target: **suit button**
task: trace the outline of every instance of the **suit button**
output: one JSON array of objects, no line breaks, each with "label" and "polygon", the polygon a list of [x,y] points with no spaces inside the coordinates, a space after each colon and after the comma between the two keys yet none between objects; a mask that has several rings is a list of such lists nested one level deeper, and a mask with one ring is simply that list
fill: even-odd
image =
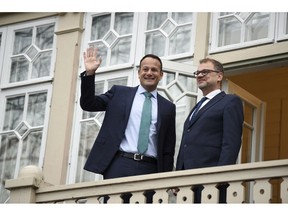
[{"label": "suit button", "polygon": [[188,129],[187,132],[190,132],[191,130],[192,129]]}]

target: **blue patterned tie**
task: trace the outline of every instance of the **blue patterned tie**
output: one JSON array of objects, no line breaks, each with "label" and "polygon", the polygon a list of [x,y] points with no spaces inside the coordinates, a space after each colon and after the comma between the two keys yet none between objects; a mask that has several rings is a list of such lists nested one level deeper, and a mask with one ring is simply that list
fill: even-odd
[{"label": "blue patterned tie", "polygon": [[151,116],[152,110],[152,103],[151,98],[152,94],[148,92],[144,92],[143,94],[145,95],[145,100],[143,106],[140,125],[138,141],[138,152],[139,154],[143,154],[147,151],[148,147],[149,134],[152,115]]},{"label": "blue patterned tie", "polygon": [[190,119],[190,122],[192,122],[195,118],[200,108],[203,103],[207,98],[208,97],[203,97],[196,105],[196,106],[192,115]]}]

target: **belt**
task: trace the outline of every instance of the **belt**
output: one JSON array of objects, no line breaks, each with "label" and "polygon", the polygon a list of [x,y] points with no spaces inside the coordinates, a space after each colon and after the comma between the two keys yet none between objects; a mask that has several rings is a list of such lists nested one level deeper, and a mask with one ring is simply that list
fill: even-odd
[{"label": "belt", "polygon": [[131,153],[120,151],[119,152],[118,150],[117,155],[121,155],[120,156],[132,159],[136,161],[143,161],[152,163],[156,163],[157,161],[157,159],[150,157],[135,153]]}]

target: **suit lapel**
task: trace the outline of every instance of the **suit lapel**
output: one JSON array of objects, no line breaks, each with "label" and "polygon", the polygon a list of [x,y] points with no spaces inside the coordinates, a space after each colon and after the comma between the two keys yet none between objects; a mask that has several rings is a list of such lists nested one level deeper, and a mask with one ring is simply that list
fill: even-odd
[{"label": "suit lapel", "polygon": [[126,104],[125,111],[125,123],[127,126],[129,118],[132,106],[136,92],[137,92],[138,86],[136,87],[129,88],[129,91],[123,95],[123,99],[124,97],[126,101],[125,106]]},{"label": "suit lapel", "polygon": [[222,99],[223,99],[226,94],[223,90],[222,92],[217,95],[210,100],[207,104],[198,111],[198,113],[193,121],[189,122],[189,117],[194,109],[193,107],[193,109],[188,117],[188,123],[190,128],[197,120],[198,120],[200,116],[204,114],[207,110],[213,106]]},{"label": "suit lapel", "polygon": [[188,124],[192,123],[190,121],[190,118],[192,114],[196,107],[197,102],[190,112],[187,117],[184,123],[185,128],[186,127],[191,125]]},{"label": "suit lapel", "polygon": [[158,111],[157,118],[157,125],[156,129],[157,127],[157,132],[159,132],[161,123],[161,118],[162,120],[161,116],[162,110],[166,108],[164,107],[163,106],[162,99],[163,99],[161,95],[158,93],[157,94],[157,104],[158,108],[157,113]]}]

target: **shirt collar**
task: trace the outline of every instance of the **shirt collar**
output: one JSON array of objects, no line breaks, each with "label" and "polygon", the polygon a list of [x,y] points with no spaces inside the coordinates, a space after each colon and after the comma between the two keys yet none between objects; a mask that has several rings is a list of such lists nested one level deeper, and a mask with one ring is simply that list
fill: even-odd
[{"label": "shirt collar", "polygon": [[[145,90],[143,86],[139,85],[137,92],[137,93],[141,94],[148,91],[146,89]],[[153,91],[149,93],[151,93],[153,97],[157,99],[157,90],[156,89]]]},{"label": "shirt collar", "polygon": [[217,89],[213,91],[206,95],[206,97],[210,100],[222,91],[219,89]]}]

